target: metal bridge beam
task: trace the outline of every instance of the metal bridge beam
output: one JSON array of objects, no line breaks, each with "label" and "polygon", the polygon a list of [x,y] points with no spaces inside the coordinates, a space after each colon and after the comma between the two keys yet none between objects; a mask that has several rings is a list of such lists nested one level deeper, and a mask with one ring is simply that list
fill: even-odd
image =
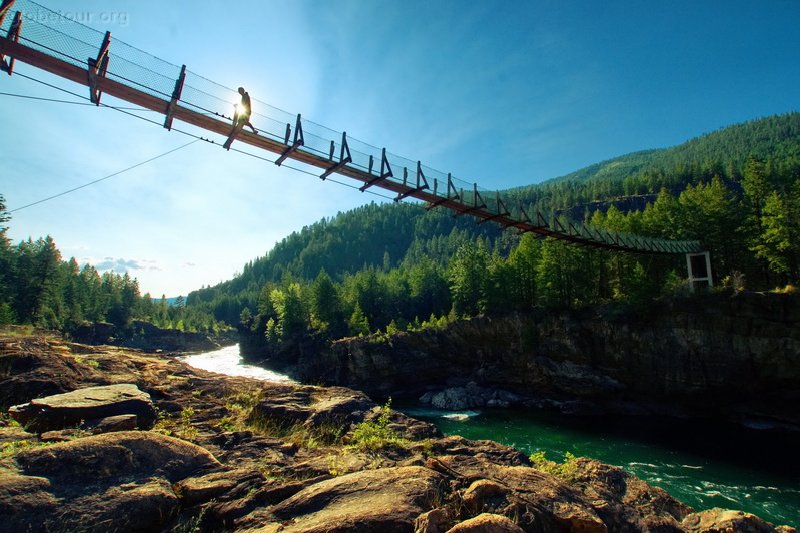
[{"label": "metal bridge beam", "polygon": [[[545,236],[596,247],[638,253],[666,253],[653,246],[642,247],[619,239],[615,242],[608,239],[601,242],[568,232],[562,227],[549,226],[540,213],[538,223],[533,223],[522,208],[523,219],[515,218],[503,208],[498,214],[489,209],[474,186],[472,205],[466,204],[454,185],[450,173],[444,196],[439,190],[437,179],[431,192],[423,175],[418,177],[416,186],[394,180],[383,150],[381,175],[377,177],[372,173],[353,167],[346,136],[343,132],[339,161],[332,165],[333,153],[327,158],[303,149],[301,124],[299,114],[294,143],[288,147],[288,135],[285,143],[266,136],[243,131],[238,134],[237,141],[278,154],[278,164],[287,158],[321,169],[323,179],[334,172],[365,184],[362,190],[374,185],[393,192],[403,198],[410,196],[428,203],[429,208],[441,206],[461,214],[469,214],[480,220],[491,220],[504,227],[514,227],[524,232],[529,231]],[[172,100],[165,100],[101,75],[91,82],[89,73],[96,64],[85,69],[21,44],[13,39],[0,36],[0,54],[6,55],[71,81],[92,88],[99,105],[99,93],[105,93],[135,105],[166,115],[167,119],[178,120],[227,138],[230,132],[230,124],[216,117],[203,114],[182,106],[174,93]],[[681,242],[671,253],[699,252],[699,242]],[[103,46],[98,57],[101,63],[107,55],[107,46]],[[102,63],[98,69],[98,75],[103,69]],[[559,226],[557,219],[552,219]]]}]

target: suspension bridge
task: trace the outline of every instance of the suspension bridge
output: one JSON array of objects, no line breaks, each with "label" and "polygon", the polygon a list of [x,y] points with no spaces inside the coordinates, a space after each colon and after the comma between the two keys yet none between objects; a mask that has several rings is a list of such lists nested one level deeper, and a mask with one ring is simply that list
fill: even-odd
[{"label": "suspension bridge", "polygon": [[[240,97],[235,91],[190,71],[184,65],[179,67],[111,37],[110,32],[102,33],[29,0],[3,0],[0,10],[0,68],[11,76],[17,60],[88,88],[88,99],[99,107],[105,93],[146,110],[164,114],[163,128],[178,131],[174,121],[186,123],[224,138],[226,149],[235,141],[275,154],[274,164],[281,165],[288,159],[316,168],[320,178],[324,180],[335,174],[357,181],[362,192],[373,187],[393,192],[395,201],[413,198],[423,201],[428,208],[441,207],[452,210],[455,216],[469,215],[478,219],[478,223],[492,222],[502,226],[591,247],[644,254],[696,254],[701,252],[700,241],[674,241],[608,231],[530,211],[520,204],[510,206],[500,193],[488,191],[414,161],[387,152],[310,121],[260,102],[251,116],[259,132],[249,132],[235,126],[229,114]],[[201,139],[218,144],[213,139]]]}]

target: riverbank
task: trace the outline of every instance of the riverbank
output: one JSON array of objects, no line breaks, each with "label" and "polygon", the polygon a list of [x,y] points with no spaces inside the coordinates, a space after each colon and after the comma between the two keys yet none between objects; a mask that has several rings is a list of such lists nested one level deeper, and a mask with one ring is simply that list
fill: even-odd
[{"label": "riverbank", "polygon": [[625,416],[577,416],[530,409],[484,409],[454,412],[398,404],[399,409],[413,417],[433,423],[446,435],[459,435],[472,439],[488,438],[530,454],[543,452],[552,458],[563,458],[567,453],[594,458],[603,462],[619,466],[648,483],[665,489],[674,497],[695,508],[722,507],[738,508],[758,515],[774,523],[800,524],[800,465],[790,459],[800,447],[800,434],[743,428],[732,424],[699,422],[689,419]]},{"label": "riverbank", "polygon": [[349,531],[474,531],[477,523],[492,523],[506,531],[601,531],[636,530],[711,531],[731,527],[733,531],[793,531],[768,525],[752,515],[714,510],[695,512],[666,494],[617,468],[587,459],[570,459],[561,466],[540,460],[535,464],[522,452],[496,443],[441,436],[435,427],[375,404],[362,393],[342,388],[269,383],[246,378],[225,377],[191,368],[172,357],[110,347],[96,347],[41,337],[0,337],[0,400],[4,408],[39,397],[98,385],[131,384],[147,395],[157,416],[154,426],[107,434],[81,423],[31,434],[4,417],[0,433],[3,472],[0,478],[0,519],[13,530],[61,530],[79,527],[91,530],[170,530]]},{"label": "riverbank", "polygon": [[[567,453],[595,458],[603,462],[619,466],[650,484],[666,489],[671,495],[695,508],[732,507],[756,514],[774,523],[800,523],[800,489],[796,486],[800,475],[800,464],[785,460],[800,449],[800,433],[748,427],[716,421],[636,416],[567,415],[551,410],[531,408],[486,408],[486,403],[498,405],[514,398],[499,393],[494,401],[488,393],[489,399],[476,408],[456,411],[431,408],[414,403],[395,403],[398,410],[415,418],[433,423],[446,435],[460,435],[474,440],[489,439],[514,447],[529,455],[544,452],[551,458],[563,458]],[[244,375],[270,381],[287,381],[288,377],[263,367],[246,364],[235,346],[209,352],[182,357],[182,361],[199,368],[228,375]],[[467,388],[468,398],[478,392]],[[462,400],[461,395],[450,399]]]},{"label": "riverbank", "polygon": [[235,330],[223,331],[211,334],[160,328],[150,323],[139,320],[134,320],[127,326],[122,328],[108,322],[98,322],[86,323],[76,326],[66,333],[69,338],[78,343],[97,345],[112,345],[152,352],[158,351],[167,352],[202,352],[232,345],[238,342],[238,336]]},{"label": "riverbank", "polygon": [[[644,311],[614,305],[580,310],[547,311],[541,310],[498,317],[481,317],[449,323],[446,327],[386,335],[381,334],[340,340],[325,348],[292,351],[284,357],[272,357],[269,364],[301,380],[358,388],[375,397],[418,398],[428,393],[463,397],[469,387],[490,392],[486,398],[473,394],[464,401],[508,400],[491,396],[494,392],[516,396],[518,403],[531,407],[548,407],[570,413],[665,415],[713,420],[724,419],[746,424],[766,424],[800,430],[800,322],[800,295],[750,293],[734,294],[715,293],[691,298],[655,302]],[[261,359],[257,349],[245,354],[252,362]],[[457,402],[454,409],[465,408]]]}]

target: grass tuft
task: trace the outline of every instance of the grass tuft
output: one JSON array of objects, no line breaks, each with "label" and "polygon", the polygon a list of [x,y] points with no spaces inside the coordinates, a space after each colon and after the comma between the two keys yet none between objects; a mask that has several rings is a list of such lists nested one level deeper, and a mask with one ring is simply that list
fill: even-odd
[{"label": "grass tuft", "polygon": [[531,455],[530,459],[536,469],[547,473],[566,481],[575,481],[578,472],[577,457],[570,452],[566,452],[564,458],[564,463],[559,463],[547,459],[545,451],[539,450]]}]

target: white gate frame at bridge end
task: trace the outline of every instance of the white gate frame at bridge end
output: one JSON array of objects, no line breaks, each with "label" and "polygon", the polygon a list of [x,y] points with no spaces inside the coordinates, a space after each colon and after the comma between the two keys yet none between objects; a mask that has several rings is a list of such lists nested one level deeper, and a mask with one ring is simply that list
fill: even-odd
[{"label": "white gate frame at bridge end", "polygon": [[688,280],[690,291],[694,292],[699,288],[709,288],[713,287],[713,281],[710,257],[710,252],[706,251],[697,253],[686,253],[687,264]]}]

